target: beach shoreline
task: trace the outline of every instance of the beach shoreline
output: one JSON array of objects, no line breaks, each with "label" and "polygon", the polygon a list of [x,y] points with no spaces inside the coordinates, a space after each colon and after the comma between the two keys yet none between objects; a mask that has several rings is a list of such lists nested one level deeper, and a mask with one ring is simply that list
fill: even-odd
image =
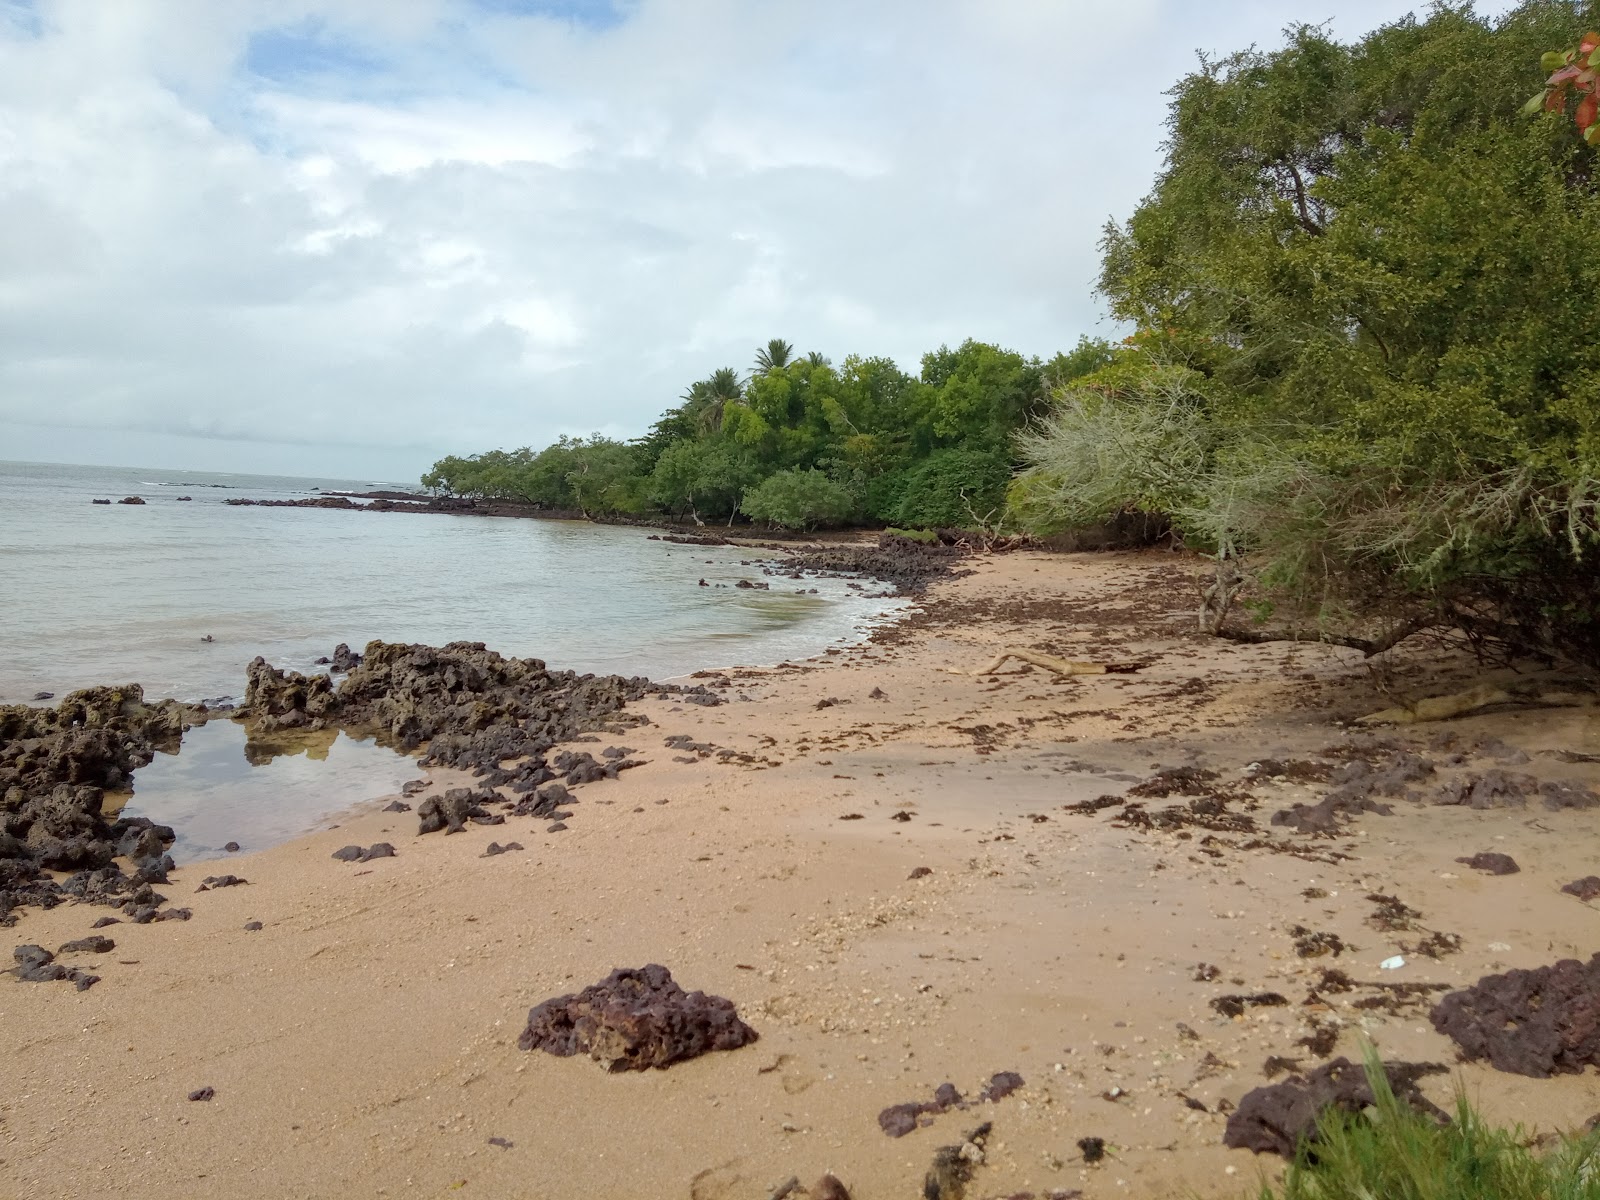
[{"label": "beach shoreline", "polygon": [[[1592,954],[1595,913],[1559,886],[1591,871],[1595,811],[1438,806],[1439,792],[1503,761],[1540,779],[1594,787],[1600,767],[1555,757],[1600,741],[1594,709],[1491,714],[1416,729],[1353,732],[1347,723],[1405,693],[1447,692],[1484,673],[1465,659],[1408,652],[1379,674],[1349,650],[1313,644],[1228,645],[1192,631],[1193,560],[1165,552],[1059,555],[1019,552],[961,561],[974,574],[934,583],[912,612],[863,643],[799,663],[696,673],[725,703],[703,708],[664,694],[628,704],[650,724],[570,749],[624,748],[646,765],[579,788],[566,830],[532,819],[419,837],[415,813],[383,812],[384,796],[284,846],[183,867],[163,890],[192,920],[105,927],[116,949],[81,962],[103,978],[92,990],[0,980],[0,1046],[12,1077],[0,1098],[0,1195],[474,1195],[747,1197],[833,1170],[858,1200],[917,1194],[934,1151],[985,1120],[995,1128],[969,1195],[1243,1196],[1280,1162],[1221,1145],[1227,1114],[1276,1055],[1310,1067],[1371,1037],[1387,1057],[1452,1066],[1423,1086],[1445,1104],[1458,1077],[1489,1117],[1557,1130],[1580,1125],[1600,1104],[1592,1075],[1536,1080],[1463,1066],[1426,1020],[1435,992],[1397,995],[1377,982],[1465,987],[1483,973]],[[515,1047],[530,1006],[648,962],[665,964],[684,987],[728,997],[761,1037],[754,1045],[634,1076]],[[1338,763],[1400,752],[1433,764],[1384,815],[1363,812],[1321,836],[1269,824],[1274,812],[1327,795],[1328,780],[1259,774],[1263,761]],[[1184,794],[1131,802],[1128,790],[1178,768],[1216,772],[1236,828],[1129,817],[1184,807]],[[951,1084],[971,1098],[1001,1070],[1026,1080],[1012,1096],[934,1115],[903,1137],[886,1136],[877,1114]],[[1016,663],[993,675],[969,674],[1013,645],[1071,659],[1149,662],[1138,674],[1066,677]],[[105,908],[65,905],[23,912],[12,941],[54,947],[83,935]],[[1372,925],[1375,894],[1397,896],[1419,914],[1403,930]],[[1514,856],[1521,873],[1488,878],[1454,860],[1490,849]],[[397,857],[353,864],[330,858],[343,844],[392,843]],[[1212,1001],[1271,992],[1289,1001],[1225,1016]],[[1341,951],[1301,958],[1295,927],[1335,936]],[[1460,937],[1460,949],[1435,959],[1403,950],[1438,932]],[[1360,984],[1348,994],[1318,994],[1319,973],[1336,966]],[[204,877],[225,869],[249,884],[193,895]],[[475,784],[464,772],[429,771],[435,790]],[[1111,1152],[1089,1165],[1077,1144],[1102,1138]],[[1320,1031],[1334,1035],[1328,1054],[1296,1044]],[[527,848],[483,858],[490,841]]]}]

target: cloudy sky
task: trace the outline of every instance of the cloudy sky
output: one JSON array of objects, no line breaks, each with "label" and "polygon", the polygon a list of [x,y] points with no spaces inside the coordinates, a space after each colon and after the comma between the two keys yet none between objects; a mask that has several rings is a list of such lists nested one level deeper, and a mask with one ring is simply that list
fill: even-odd
[{"label": "cloudy sky", "polygon": [[635,436],[693,380],[724,364],[747,368],[757,344],[781,334],[803,350],[889,354],[913,371],[922,351],[971,336],[1046,356],[1087,334],[1114,333],[1092,291],[1100,226],[1131,211],[1159,167],[1165,90],[1205,52],[1278,44],[1289,21],[1326,21],[1348,38],[1411,10],[1403,0],[141,0],[0,0],[0,458],[411,479],[441,454],[545,442],[562,433]]}]

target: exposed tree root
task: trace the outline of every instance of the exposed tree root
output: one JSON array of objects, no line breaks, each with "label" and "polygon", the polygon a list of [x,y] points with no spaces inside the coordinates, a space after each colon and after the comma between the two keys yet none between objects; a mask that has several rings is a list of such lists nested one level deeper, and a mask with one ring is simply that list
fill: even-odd
[{"label": "exposed tree root", "polygon": [[1540,690],[1531,686],[1503,686],[1486,684],[1469,690],[1444,696],[1425,698],[1410,705],[1386,709],[1358,719],[1355,723],[1362,725],[1393,724],[1409,724],[1453,719],[1492,707],[1509,706],[1545,708],[1591,706],[1598,700],[1594,695],[1576,691]]},{"label": "exposed tree root", "polygon": [[1115,663],[1095,663],[1066,660],[1026,649],[1012,648],[1004,651],[987,665],[980,669],[969,672],[944,667],[947,673],[978,676],[997,673],[1009,658],[1013,658],[1067,676],[1138,672],[1150,664],[1143,662]]}]

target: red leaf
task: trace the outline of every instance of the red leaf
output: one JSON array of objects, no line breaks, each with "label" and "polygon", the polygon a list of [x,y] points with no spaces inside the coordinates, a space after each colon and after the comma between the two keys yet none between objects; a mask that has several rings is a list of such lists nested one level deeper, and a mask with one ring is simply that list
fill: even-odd
[{"label": "red leaf", "polygon": [[1585,130],[1595,122],[1600,103],[1594,94],[1590,93],[1584,97],[1576,109],[1575,120],[1579,130]]},{"label": "red leaf", "polygon": [[1600,34],[1592,31],[1583,36],[1579,44],[1579,55],[1586,55],[1600,45]]}]

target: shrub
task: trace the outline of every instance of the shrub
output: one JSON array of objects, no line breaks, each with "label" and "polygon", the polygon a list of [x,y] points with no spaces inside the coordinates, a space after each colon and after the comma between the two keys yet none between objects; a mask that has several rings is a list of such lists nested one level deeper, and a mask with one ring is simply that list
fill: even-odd
[{"label": "shrub", "polygon": [[1006,486],[1010,476],[1010,464],[1000,452],[951,448],[938,450],[906,471],[899,485],[895,506],[889,517],[895,524],[913,528],[944,526],[971,526],[1003,507]]},{"label": "shrub", "polygon": [[852,505],[848,491],[819,470],[780,470],[752,489],[746,496],[741,507],[748,516],[793,529],[809,529],[821,525],[841,523],[851,515]]}]

